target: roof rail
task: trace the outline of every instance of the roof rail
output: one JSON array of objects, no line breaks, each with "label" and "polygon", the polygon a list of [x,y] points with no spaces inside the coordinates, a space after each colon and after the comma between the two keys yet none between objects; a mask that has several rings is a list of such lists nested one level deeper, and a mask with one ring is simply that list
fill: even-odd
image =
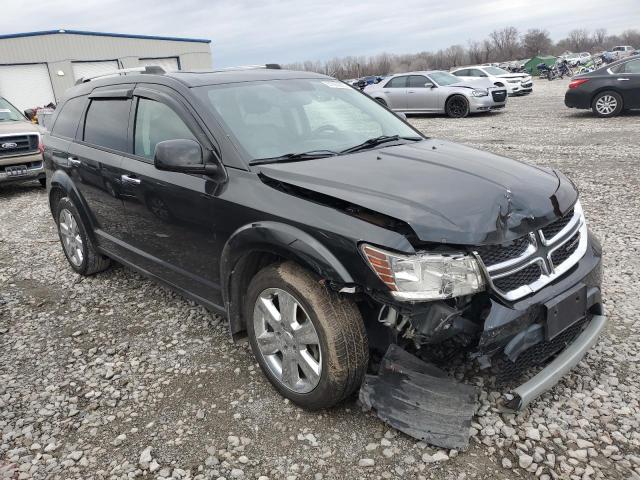
[{"label": "roof rail", "polygon": [[281,69],[281,66],[279,64],[269,63],[271,64],[258,65],[254,65],[236,66],[223,68],[217,71],[225,71],[240,70],[263,69]]},{"label": "roof rail", "polygon": [[88,77],[81,77],[76,81],[75,85],[77,85],[88,82],[95,79],[105,77],[117,75],[125,75],[128,73],[156,74],[161,75],[166,73],[162,67],[156,66],[146,66],[142,67],[136,67],[120,69],[105,73]]}]

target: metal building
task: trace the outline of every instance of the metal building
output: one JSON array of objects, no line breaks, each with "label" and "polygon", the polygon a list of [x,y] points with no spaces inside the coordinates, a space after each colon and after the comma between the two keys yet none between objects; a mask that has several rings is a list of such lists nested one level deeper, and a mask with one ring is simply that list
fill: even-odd
[{"label": "metal building", "polygon": [[133,35],[67,30],[53,30],[5,35],[0,35],[0,95],[22,110],[57,103],[67,88],[73,86],[78,78],[105,73],[118,69],[150,65],[160,65],[166,70],[181,70],[210,69],[212,65],[210,40]]}]

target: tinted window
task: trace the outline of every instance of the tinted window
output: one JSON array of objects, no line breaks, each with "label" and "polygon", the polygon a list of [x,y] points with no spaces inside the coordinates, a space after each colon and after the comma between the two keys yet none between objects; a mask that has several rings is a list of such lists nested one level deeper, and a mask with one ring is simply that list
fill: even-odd
[{"label": "tinted window", "polygon": [[86,98],[84,97],[77,97],[68,100],[62,107],[62,108],[53,127],[52,133],[59,136],[70,138],[75,138],[76,133],[79,121],[82,115]]},{"label": "tinted window", "polygon": [[176,112],[166,105],[162,103],[148,99],[140,98],[138,104],[135,126],[134,143],[134,154],[151,159],[154,155],[157,143],[167,140],[180,139],[189,139],[196,140],[196,138]]},{"label": "tinted window", "polygon": [[409,88],[426,88],[425,85],[427,83],[431,83],[426,77],[419,75],[413,75],[409,77],[409,85],[408,83]]},{"label": "tinted window", "polygon": [[452,73],[454,74],[454,75],[462,77],[467,76],[469,76],[469,70],[467,69],[463,69]]},{"label": "tinted window", "polygon": [[625,64],[624,63],[624,67],[622,71],[626,73],[640,73],[640,59],[635,59],[637,60],[630,61]]},{"label": "tinted window", "polygon": [[84,131],[84,141],[94,145],[105,147],[119,151],[126,152],[130,151],[127,144],[127,133],[131,101],[127,99],[109,99],[107,100],[93,100],[90,105],[86,117]]},{"label": "tinted window", "polygon": [[407,84],[407,81],[408,77],[406,76],[399,76],[401,77],[396,77],[390,80],[385,86],[387,88],[406,88]]}]

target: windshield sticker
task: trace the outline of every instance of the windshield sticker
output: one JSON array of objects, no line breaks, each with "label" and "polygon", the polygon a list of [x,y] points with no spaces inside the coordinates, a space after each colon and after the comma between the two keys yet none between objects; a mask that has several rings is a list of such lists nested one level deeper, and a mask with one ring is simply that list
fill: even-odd
[{"label": "windshield sticker", "polygon": [[331,88],[338,88],[347,89],[351,88],[351,87],[341,82],[337,81],[323,81],[322,83]]}]

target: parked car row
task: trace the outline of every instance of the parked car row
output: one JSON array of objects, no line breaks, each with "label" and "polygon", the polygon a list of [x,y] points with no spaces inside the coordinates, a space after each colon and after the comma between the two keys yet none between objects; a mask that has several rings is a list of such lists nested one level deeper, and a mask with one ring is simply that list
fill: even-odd
[{"label": "parked car row", "polygon": [[507,91],[510,96],[522,94],[530,94],[533,90],[532,76],[525,73],[512,73],[498,67],[492,66],[481,65],[456,69],[451,71],[451,73],[466,80],[485,78],[492,82],[496,87],[506,87]]},{"label": "parked car row", "polygon": [[435,70],[433,71],[418,71],[393,75],[376,84],[368,86],[363,91],[368,95],[395,112],[410,113],[443,113],[453,118],[465,117],[471,113],[485,112],[504,108],[507,100],[507,89],[503,86],[497,86],[490,80],[485,78],[463,79],[448,72]]}]

